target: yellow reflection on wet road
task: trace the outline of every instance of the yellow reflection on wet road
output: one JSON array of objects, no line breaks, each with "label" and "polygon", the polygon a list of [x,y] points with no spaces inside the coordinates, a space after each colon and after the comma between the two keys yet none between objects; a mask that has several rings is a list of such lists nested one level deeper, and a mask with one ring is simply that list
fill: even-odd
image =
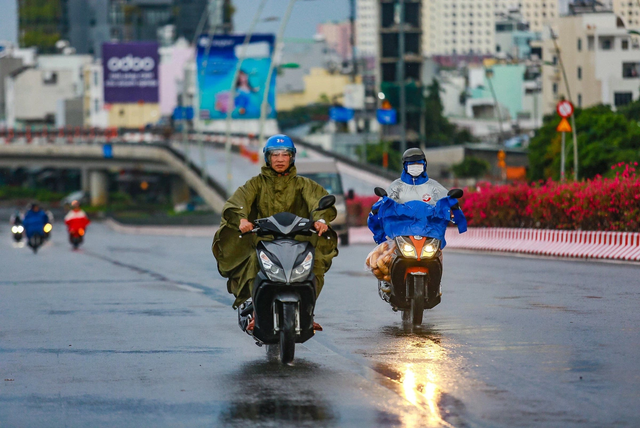
[{"label": "yellow reflection on wet road", "polygon": [[[407,428],[420,427],[454,427],[444,418],[457,420],[458,415],[455,408],[450,408],[451,404],[455,405],[457,401],[443,390],[443,384],[450,388],[452,383],[456,384],[460,377],[456,362],[448,355],[447,349],[440,345],[441,338],[439,334],[432,331],[423,331],[406,334],[399,332],[393,334],[398,340],[393,340],[387,345],[394,348],[393,356],[384,363],[378,365],[378,371],[394,381],[397,392],[405,398],[411,404],[424,410],[423,414],[411,412],[402,416],[402,425]],[[446,403],[442,401],[448,396]]]}]

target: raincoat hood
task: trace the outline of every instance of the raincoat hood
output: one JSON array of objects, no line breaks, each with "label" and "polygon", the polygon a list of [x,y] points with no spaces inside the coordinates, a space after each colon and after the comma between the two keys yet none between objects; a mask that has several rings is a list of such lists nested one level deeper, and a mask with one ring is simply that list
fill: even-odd
[{"label": "raincoat hood", "polygon": [[[403,166],[403,171],[401,176],[401,180],[405,183],[411,185],[420,185],[426,183],[429,179],[426,170],[426,162],[422,161],[416,162],[405,162]],[[424,172],[420,176],[414,177],[407,172],[407,166],[411,164],[418,164],[416,163],[424,164]]]}]

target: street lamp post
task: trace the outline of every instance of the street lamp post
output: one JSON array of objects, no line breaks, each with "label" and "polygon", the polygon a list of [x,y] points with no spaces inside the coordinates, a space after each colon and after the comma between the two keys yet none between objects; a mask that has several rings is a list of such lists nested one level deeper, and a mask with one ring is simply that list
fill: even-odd
[{"label": "street lamp post", "polygon": [[407,150],[406,131],[406,96],[405,73],[405,5],[404,0],[399,0],[398,7],[399,10],[396,11],[396,22],[399,26],[398,37],[398,50],[399,60],[397,64],[397,79],[399,86],[400,122],[400,152],[403,153]]},{"label": "street lamp post", "polygon": [[264,125],[266,118],[266,114],[268,102],[268,97],[270,90],[270,86],[276,60],[276,55],[283,36],[283,34],[291,14],[293,6],[297,0],[289,0],[289,2],[285,14],[283,18],[275,41],[270,64],[263,94],[263,98],[261,104],[259,124],[259,144],[263,144],[264,136]]},{"label": "street lamp post", "polygon": [[230,96],[227,107],[225,145],[225,156],[227,168],[227,194],[231,195],[234,189],[233,188],[232,180],[233,176],[232,170],[231,147],[231,132],[232,114],[235,108],[235,98],[237,85],[237,81],[244,59],[246,58],[247,48],[258,20],[261,15],[267,0],[262,0],[259,5],[250,27],[245,36],[242,47],[242,54],[237,63],[231,84]]},{"label": "street lamp post", "polygon": [[500,140],[499,143],[502,144],[504,143],[503,128],[501,109],[499,104],[497,98],[493,85],[492,80],[493,74],[494,74],[492,69],[485,68],[485,76],[489,85],[492,95],[494,100],[495,108],[497,112],[499,124],[499,136]]}]

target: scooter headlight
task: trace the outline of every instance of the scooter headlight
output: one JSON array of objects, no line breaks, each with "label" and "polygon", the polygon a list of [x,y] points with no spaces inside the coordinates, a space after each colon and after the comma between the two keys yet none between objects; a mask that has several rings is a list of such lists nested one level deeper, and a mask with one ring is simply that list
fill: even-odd
[{"label": "scooter headlight", "polygon": [[15,233],[20,233],[19,226],[13,226],[11,229],[12,233],[17,234]]},{"label": "scooter headlight", "polygon": [[405,258],[417,258],[417,256],[415,248],[413,244],[401,237],[397,237],[396,240],[397,245],[400,250],[402,254]]},{"label": "scooter headlight", "polygon": [[302,263],[295,267],[291,275],[291,282],[297,282],[306,279],[310,271],[313,264],[313,256],[310,251],[306,256]]},{"label": "scooter headlight", "polygon": [[283,269],[282,269],[276,264],[262,251],[259,254],[259,258],[263,269],[271,281],[278,282],[286,282],[286,280]]},{"label": "scooter headlight", "polygon": [[45,225],[43,229],[45,233],[47,233],[51,232],[52,228],[52,225],[49,223],[45,224]]},{"label": "scooter headlight", "polygon": [[432,240],[426,243],[423,247],[422,251],[421,258],[430,258],[434,257],[437,252],[439,248],[440,244],[439,240],[435,239],[432,239]]}]

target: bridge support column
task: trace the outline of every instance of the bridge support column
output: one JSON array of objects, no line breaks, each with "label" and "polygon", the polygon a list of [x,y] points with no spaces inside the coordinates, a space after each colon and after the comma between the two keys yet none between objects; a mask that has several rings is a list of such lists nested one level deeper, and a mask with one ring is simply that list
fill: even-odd
[{"label": "bridge support column", "polygon": [[178,204],[185,203],[189,202],[190,198],[190,191],[189,187],[185,181],[181,176],[176,175],[171,177],[171,199],[174,206]]},{"label": "bridge support column", "polygon": [[108,198],[108,175],[106,171],[100,170],[92,170],[89,174],[90,189],[91,205],[96,206],[106,205]]},{"label": "bridge support column", "polygon": [[89,171],[87,168],[83,168],[79,171],[81,171],[80,179],[80,186],[82,191],[88,193],[90,192],[90,184]]}]

